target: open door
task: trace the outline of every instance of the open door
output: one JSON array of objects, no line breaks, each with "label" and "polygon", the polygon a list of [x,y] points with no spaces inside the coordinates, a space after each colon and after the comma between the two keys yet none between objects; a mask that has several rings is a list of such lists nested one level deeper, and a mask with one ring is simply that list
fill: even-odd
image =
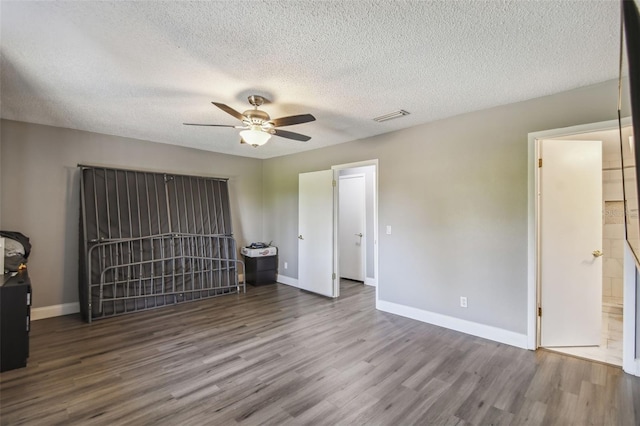
[{"label": "open door", "polygon": [[299,174],[299,192],[298,281],[298,288],[330,297],[338,297],[338,291],[335,286],[334,263],[334,201],[333,170],[305,173]]},{"label": "open door", "polygon": [[602,141],[542,140],[540,144],[539,215],[540,253],[539,257],[541,314],[540,325],[541,347],[598,346],[601,340],[602,298]]},{"label": "open door", "polygon": [[365,278],[366,214],[365,175],[348,175],[339,177],[339,268],[340,277],[364,282]]}]

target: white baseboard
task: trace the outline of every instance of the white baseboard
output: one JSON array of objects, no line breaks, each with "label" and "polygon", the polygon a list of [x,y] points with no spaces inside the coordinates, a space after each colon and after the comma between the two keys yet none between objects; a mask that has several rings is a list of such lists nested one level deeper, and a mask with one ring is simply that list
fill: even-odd
[{"label": "white baseboard", "polygon": [[34,321],[47,318],[60,316],[72,314],[80,312],[79,302],[72,302],[74,303],[69,303],[36,308],[31,308],[31,320]]},{"label": "white baseboard", "polygon": [[453,330],[479,337],[524,349],[527,349],[527,335],[518,333],[495,327],[432,312],[390,302],[381,300],[377,300],[376,307],[379,310],[417,320],[423,322]]},{"label": "white baseboard", "polygon": [[376,280],[375,278],[365,277],[364,284],[375,287],[377,285]]},{"label": "white baseboard", "polygon": [[284,284],[298,288],[298,280],[295,278],[293,278],[286,276],[278,274],[277,277],[276,281],[279,283]]}]

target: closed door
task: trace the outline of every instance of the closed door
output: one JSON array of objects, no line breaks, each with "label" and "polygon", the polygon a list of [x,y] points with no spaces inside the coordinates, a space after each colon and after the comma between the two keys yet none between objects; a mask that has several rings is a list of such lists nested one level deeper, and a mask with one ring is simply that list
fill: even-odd
[{"label": "closed door", "polygon": [[339,270],[341,277],[358,281],[364,281],[365,275],[365,253],[366,241],[365,228],[366,224],[365,185],[365,177],[361,175],[340,177],[339,184]]},{"label": "closed door", "polygon": [[600,344],[602,312],[602,198],[602,143],[597,141],[544,140],[539,143],[541,156],[539,205],[540,255],[541,345],[546,347],[575,346],[596,346]]},{"label": "closed door", "polygon": [[333,248],[333,226],[334,222],[333,209],[333,170],[315,172],[299,174],[299,215],[298,250],[298,286],[302,289],[330,297],[337,297],[337,292],[334,285]]}]

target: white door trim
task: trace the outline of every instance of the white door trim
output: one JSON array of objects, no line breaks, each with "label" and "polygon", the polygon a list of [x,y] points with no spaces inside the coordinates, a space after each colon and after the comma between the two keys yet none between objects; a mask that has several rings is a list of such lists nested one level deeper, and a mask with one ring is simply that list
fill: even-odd
[{"label": "white door trim", "polygon": [[[534,350],[538,348],[537,319],[537,295],[539,274],[537,270],[538,262],[538,227],[536,222],[538,205],[537,198],[538,181],[537,176],[537,160],[538,156],[536,140],[554,138],[598,131],[618,129],[618,120],[607,121],[530,133],[528,135],[528,263],[527,286],[527,349]],[[632,310],[626,311],[627,305],[625,302],[623,313],[623,330],[633,330],[633,333],[623,333],[623,347],[635,347],[636,337],[635,322],[636,312],[635,304],[631,305]],[[636,367],[636,372],[624,370],[625,372],[636,375],[640,375],[640,368],[637,360],[633,358],[633,352],[623,351],[623,366],[632,365]],[[621,120],[623,126],[630,126],[632,120],[628,117]],[[625,279],[625,293],[627,288],[627,283]],[[628,263],[625,261],[625,270]],[[630,355],[632,359],[627,359]]]},{"label": "white door trim", "polygon": [[[379,288],[378,284],[379,270],[378,220],[378,199],[379,163],[378,159],[374,159],[337,165],[331,167],[334,172],[334,179],[339,183],[339,174],[340,170],[375,165],[375,173],[373,197],[374,199],[373,217],[374,227],[374,273],[375,275],[373,284],[376,288],[375,302],[377,307],[379,296]],[[337,222],[334,222],[334,260],[336,267],[336,273],[339,277],[338,262],[338,256],[337,237],[338,229]],[[338,206],[337,195],[338,191],[335,191],[334,200],[334,217],[337,217],[337,213]],[[336,280],[339,286],[339,280]],[[366,280],[366,272],[365,277]]]}]

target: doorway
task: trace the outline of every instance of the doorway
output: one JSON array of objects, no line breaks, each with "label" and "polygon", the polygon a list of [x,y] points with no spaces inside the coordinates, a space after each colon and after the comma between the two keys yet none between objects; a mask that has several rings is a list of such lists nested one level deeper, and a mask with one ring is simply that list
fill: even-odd
[{"label": "doorway", "polygon": [[378,295],[377,287],[378,265],[377,182],[378,160],[368,160],[360,162],[333,166],[330,170],[303,173],[299,174],[298,211],[298,260],[299,266],[297,286],[302,289],[333,298],[340,297],[341,285],[340,249],[339,244],[340,176],[356,175],[360,174],[364,175],[365,187],[365,225],[361,244],[364,246],[364,284],[375,287],[376,304]]},{"label": "doorway", "polygon": [[[354,285],[374,286],[377,300],[378,231],[377,218],[377,182],[378,164],[377,160],[359,162],[333,166],[337,181],[336,214],[338,221],[336,225],[336,257],[337,273],[340,278],[340,291],[351,291]],[[360,205],[364,201],[364,210],[363,214],[352,208],[352,204]],[[357,223],[363,219],[362,231],[355,229],[353,223]],[[359,276],[353,273],[354,266],[361,271]],[[355,256],[361,255],[361,267]],[[345,250],[355,249],[350,253],[345,254]],[[358,193],[364,189],[364,194]]]},{"label": "doorway", "polygon": [[366,243],[367,239],[366,226],[366,195],[365,174],[355,174],[343,175],[342,172],[347,172],[351,169],[342,170],[339,179],[339,189],[338,228],[339,262],[340,278],[364,283],[366,267]]},{"label": "doorway", "polygon": [[578,140],[544,139],[538,142],[538,150],[540,157],[538,172],[539,194],[538,200],[540,290],[540,345],[544,347],[598,346],[600,342],[601,327],[602,283],[602,141]]},{"label": "doorway", "polygon": [[[598,240],[580,243],[580,249],[590,253],[583,253],[582,266],[587,267],[591,276],[583,276],[571,290],[567,277],[550,290],[545,273],[545,262],[548,270],[553,261],[547,256],[554,248],[544,247],[545,229],[544,215],[559,217],[558,212],[544,212],[545,194],[543,172],[538,173],[537,184],[537,236],[537,305],[539,309],[537,319],[537,346],[571,355],[621,366],[623,359],[623,280],[624,210],[619,132],[617,128],[609,129],[551,137],[559,144],[573,144],[578,150],[574,152],[573,157],[583,155],[595,141],[602,141],[600,162],[600,182],[587,184],[591,189],[601,185],[601,189],[590,191],[592,196],[600,190],[599,200],[591,200],[599,205],[598,217],[589,226],[589,234],[599,235]],[[537,153],[542,155],[542,171],[547,164],[547,157],[544,151],[548,142],[544,137],[536,140]],[[569,312],[573,309],[581,314],[568,315],[567,325],[558,317],[554,318],[553,309]],[[568,260],[565,249],[556,254],[558,264],[566,273]],[[565,219],[567,229],[575,224],[575,217],[570,216]],[[598,288],[585,289],[586,282],[597,283]],[[590,328],[592,337],[578,336],[585,333],[585,327]],[[564,288],[567,293],[565,299],[557,292],[558,288]],[[584,299],[589,294],[597,299],[586,303]],[[557,180],[550,185],[561,186],[565,183]],[[596,322],[601,324],[600,332],[593,335],[598,326]],[[579,238],[568,237],[574,242]],[[562,226],[561,219],[556,225]],[[559,303],[553,308],[554,301]],[[567,167],[566,161],[561,167]],[[577,319],[581,315],[586,318]]]}]

